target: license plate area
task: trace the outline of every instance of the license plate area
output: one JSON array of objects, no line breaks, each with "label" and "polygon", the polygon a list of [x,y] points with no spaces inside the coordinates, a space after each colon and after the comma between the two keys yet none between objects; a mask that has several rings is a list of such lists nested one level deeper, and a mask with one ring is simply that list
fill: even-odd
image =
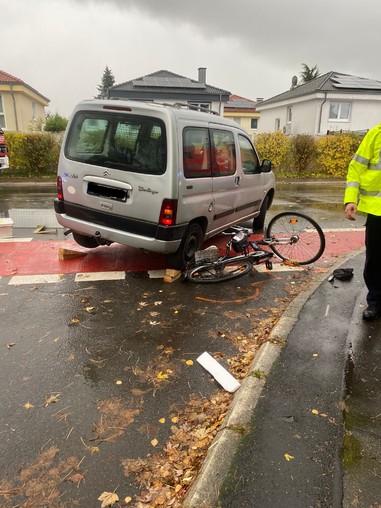
[{"label": "license plate area", "polygon": [[116,201],[122,202],[126,202],[128,198],[128,189],[122,189],[93,182],[88,182],[87,190],[87,194],[92,196],[109,199]]}]

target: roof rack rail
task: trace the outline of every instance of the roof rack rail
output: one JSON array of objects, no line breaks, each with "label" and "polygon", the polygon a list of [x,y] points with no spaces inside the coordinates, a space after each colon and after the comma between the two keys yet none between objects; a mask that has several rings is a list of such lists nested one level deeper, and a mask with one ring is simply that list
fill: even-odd
[{"label": "roof rack rail", "polygon": [[209,113],[210,114],[220,116],[218,112],[205,107],[187,103],[179,102],[178,102],[170,104],[168,103],[162,103],[163,105],[178,108],[178,109],[185,108],[192,110]]},{"label": "roof rack rail", "polygon": [[207,113],[220,116],[219,115],[219,113],[206,107],[201,106],[187,103],[177,102],[173,104],[174,107],[183,108],[187,108],[189,109]]}]

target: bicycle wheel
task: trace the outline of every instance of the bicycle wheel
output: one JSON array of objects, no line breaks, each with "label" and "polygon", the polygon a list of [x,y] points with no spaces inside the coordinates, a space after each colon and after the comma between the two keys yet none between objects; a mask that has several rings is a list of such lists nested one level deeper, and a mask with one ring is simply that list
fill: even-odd
[{"label": "bicycle wheel", "polygon": [[246,259],[237,260],[234,258],[230,258],[225,260],[209,263],[195,267],[188,271],[187,277],[191,282],[204,284],[205,283],[216,283],[231,280],[242,276],[248,273],[252,267],[251,261]]},{"label": "bicycle wheel", "polygon": [[324,234],[320,226],[311,218],[299,212],[284,212],[275,216],[270,222],[267,228],[266,237],[274,241],[274,245],[270,244],[272,250],[280,259],[287,260],[299,265],[304,265],[312,263],[319,259],[323,253],[325,248],[325,239]]}]

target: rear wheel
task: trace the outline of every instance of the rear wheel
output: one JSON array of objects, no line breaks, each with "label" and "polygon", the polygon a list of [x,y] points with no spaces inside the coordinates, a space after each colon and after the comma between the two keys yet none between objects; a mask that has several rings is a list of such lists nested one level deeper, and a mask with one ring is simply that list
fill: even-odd
[{"label": "rear wheel", "polygon": [[187,272],[187,279],[194,283],[214,283],[228,281],[242,276],[248,273],[252,267],[252,263],[248,260],[236,260],[233,258],[219,262],[209,263],[193,268]]},{"label": "rear wheel", "polygon": [[99,246],[99,244],[95,238],[77,233],[73,231],[73,237],[77,244],[78,244],[83,247],[88,248],[95,248]]},{"label": "rear wheel", "polygon": [[304,265],[312,263],[319,259],[323,253],[325,248],[325,239],[323,231],[317,223],[309,217],[299,212],[284,212],[275,216],[270,222],[267,228],[266,237],[270,239],[275,239],[275,244],[270,246],[273,252],[281,259],[290,261],[299,265]]},{"label": "rear wheel", "polygon": [[180,269],[194,261],[195,252],[201,249],[203,245],[204,238],[202,230],[199,224],[195,223],[189,225],[185,232],[184,236],[182,240],[179,248],[176,253],[172,254],[168,256],[170,264],[174,268]]}]

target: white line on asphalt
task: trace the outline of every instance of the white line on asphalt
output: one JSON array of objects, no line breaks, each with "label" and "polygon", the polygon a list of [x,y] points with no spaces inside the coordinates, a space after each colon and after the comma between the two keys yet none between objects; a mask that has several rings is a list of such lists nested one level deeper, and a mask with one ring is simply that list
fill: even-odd
[{"label": "white line on asphalt", "polygon": [[17,276],[13,276],[10,280],[8,284],[11,285],[32,284],[51,283],[61,282],[63,279],[63,274],[51,274],[49,275],[35,275]]}]

